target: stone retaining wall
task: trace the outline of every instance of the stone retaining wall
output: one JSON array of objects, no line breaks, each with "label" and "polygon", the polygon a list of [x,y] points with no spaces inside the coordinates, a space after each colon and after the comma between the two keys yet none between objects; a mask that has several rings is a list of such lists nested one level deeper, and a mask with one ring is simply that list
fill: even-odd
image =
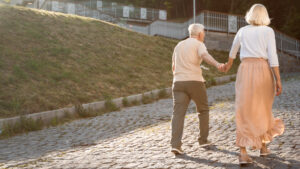
[{"label": "stone retaining wall", "polygon": [[[63,108],[61,109],[48,111],[37,113],[26,115],[25,118],[30,118],[34,120],[38,120],[41,119],[45,124],[49,124],[53,118],[61,118],[65,116],[67,114],[72,115],[70,116],[77,114],[75,106],[68,108]],[[140,103],[142,102],[143,96],[154,98],[159,98],[159,93],[160,95],[161,90],[157,89],[146,93],[134,95],[126,97],[128,102],[130,103],[136,101]],[[101,101],[97,102],[90,103],[84,104],[82,104],[83,109],[88,111],[90,110],[95,111],[93,110],[98,110],[105,109],[105,101]],[[20,120],[20,116],[18,117],[14,117],[10,118],[0,119],[0,129],[2,128],[4,124],[14,124]],[[216,82],[216,84],[220,84],[228,82],[235,78],[235,75],[229,75],[227,76],[219,77],[215,78]],[[111,101],[119,108],[123,107],[123,97],[115,99]],[[172,89],[170,88],[166,88],[163,90],[165,90],[167,94],[171,95]]]}]

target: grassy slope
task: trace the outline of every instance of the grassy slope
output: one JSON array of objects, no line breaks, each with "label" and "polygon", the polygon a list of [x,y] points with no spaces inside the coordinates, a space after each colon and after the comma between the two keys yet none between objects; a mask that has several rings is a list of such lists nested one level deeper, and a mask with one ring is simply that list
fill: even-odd
[{"label": "grassy slope", "polygon": [[[71,15],[28,9],[20,7],[11,7],[0,4],[0,118],[55,109],[72,105],[79,102],[84,103],[102,100],[108,96],[115,98],[143,92],[158,88],[170,86],[172,81],[171,66],[171,57],[173,49],[177,41],[159,37],[152,37],[132,32],[111,24],[92,19]],[[224,60],[228,54],[224,52],[211,51],[212,55],[219,56],[218,60]],[[214,72],[204,73],[206,77],[221,76],[213,68]]]}]

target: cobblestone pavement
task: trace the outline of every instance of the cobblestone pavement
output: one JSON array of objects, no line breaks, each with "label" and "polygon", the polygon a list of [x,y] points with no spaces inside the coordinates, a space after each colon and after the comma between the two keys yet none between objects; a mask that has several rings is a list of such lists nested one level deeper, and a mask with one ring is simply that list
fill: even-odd
[{"label": "cobblestone pavement", "polygon": [[[174,156],[170,151],[170,121],[172,110],[172,99],[161,100],[155,103],[122,109],[121,111],[109,113],[104,115],[92,118],[77,120],[60,126],[48,128],[40,131],[24,134],[0,141],[0,168],[206,168],[240,168],[237,158],[238,154],[238,149],[235,144],[234,99],[234,83],[229,83],[224,85],[212,87],[208,89],[209,102],[211,103],[210,120],[210,134],[209,139],[215,142],[215,145],[205,148],[200,148],[197,143],[198,127],[198,119],[195,110],[195,105],[191,103],[186,117],[184,134],[183,139],[183,148],[186,154],[178,156]],[[300,168],[300,134],[299,130],[300,124],[300,76],[283,80],[283,92],[281,96],[275,98],[275,102],[273,107],[274,115],[283,119],[286,127],[286,130],[283,135],[276,138],[270,145],[273,154],[267,157],[258,157],[259,151],[249,151],[255,163],[245,168],[264,168],[293,169]]]}]

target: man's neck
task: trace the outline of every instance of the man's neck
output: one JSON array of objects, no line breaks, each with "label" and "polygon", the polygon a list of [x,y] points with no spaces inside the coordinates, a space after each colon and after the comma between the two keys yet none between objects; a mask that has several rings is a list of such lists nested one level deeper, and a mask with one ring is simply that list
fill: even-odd
[{"label": "man's neck", "polygon": [[193,38],[201,42],[203,41],[199,40],[200,39],[196,36],[190,36],[190,38]]}]

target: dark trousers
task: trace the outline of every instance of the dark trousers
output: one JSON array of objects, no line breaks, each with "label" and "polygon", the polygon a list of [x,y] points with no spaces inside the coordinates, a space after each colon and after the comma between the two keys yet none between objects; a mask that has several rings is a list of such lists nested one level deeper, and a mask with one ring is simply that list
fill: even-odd
[{"label": "dark trousers", "polygon": [[200,143],[207,141],[209,130],[209,110],[206,91],[206,87],[204,82],[196,81],[181,81],[173,83],[172,87],[173,101],[173,106],[172,125],[172,129],[171,146],[175,148],[179,148],[182,144],[181,140],[183,134],[184,120],[188,106],[191,100],[192,100],[196,103],[199,120],[200,123],[199,126],[200,131],[198,139]]}]

